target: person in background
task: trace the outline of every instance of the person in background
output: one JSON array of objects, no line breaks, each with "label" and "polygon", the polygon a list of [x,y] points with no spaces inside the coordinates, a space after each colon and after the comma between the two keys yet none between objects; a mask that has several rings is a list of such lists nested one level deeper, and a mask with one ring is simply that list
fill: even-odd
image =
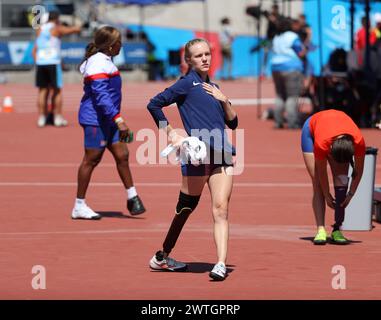
[{"label": "person in background", "polygon": [[298,100],[303,88],[303,63],[302,59],[306,54],[306,49],[303,45],[297,33],[292,30],[292,19],[285,18],[280,21],[277,34],[274,38],[272,48],[273,54],[271,62],[271,67],[276,94],[275,111],[274,109],[275,128],[284,128],[284,110],[287,114],[286,118],[289,129],[295,129],[300,128],[298,104]]},{"label": "person in background", "polygon": [[305,14],[299,14],[298,17],[297,21],[298,21],[300,25],[299,36],[304,45],[308,48],[311,43],[312,39],[312,30],[309,24],[307,23],[306,16]]},{"label": "person in background", "polygon": [[376,37],[376,41],[379,41],[381,38],[381,12],[380,14],[379,12],[374,15],[374,20],[376,24],[375,29],[374,27],[373,31]]},{"label": "person in background", "polygon": [[313,67],[312,63],[308,60],[308,53],[313,51],[317,48],[316,47],[312,42],[312,30],[306,19],[306,15],[302,14],[299,14],[297,20],[299,24],[299,31],[297,32],[303,44],[307,51],[305,55],[302,59],[303,63],[303,73],[305,77],[304,81],[305,83],[305,88],[308,88],[311,83],[312,79]]},{"label": "person in background", "polygon": [[371,121],[372,125],[380,129],[381,127],[381,108],[380,110],[381,102],[381,13],[376,13],[374,16],[374,21],[375,19],[376,26],[373,30],[376,37],[376,41],[373,47],[373,50],[375,57],[372,62],[376,63],[376,68],[374,68],[375,72],[376,80],[376,96],[371,106]]},{"label": "person in background", "polygon": [[358,65],[360,69],[361,68],[362,68],[364,60],[364,53],[366,46],[366,31],[368,28],[369,32],[369,45],[371,46],[375,44],[377,39],[376,33],[371,28],[370,21],[368,26],[366,26],[366,18],[362,17],[361,21],[361,25],[360,29],[356,32],[355,39],[355,50],[357,54]]},{"label": "person in background", "polygon": [[63,88],[61,61],[61,37],[71,34],[80,32],[82,28],[75,26],[71,27],[62,25],[59,20],[59,12],[50,12],[48,22],[42,25],[37,29],[36,40],[32,52],[36,67],[36,86],[39,88],[37,106],[38,104],[38,114],[37,127],[45,127],[48,113],[48,105],[49,91],[51,91],[51,104],[54,114],[54,125],[57,127],[66,126],[67,122],[62,115],[62,86]]},{"label": "person in background", "polygon": [[[280,14],[279,6],[277,4],[273,4],[270,12],[264,11],[263,13],[268,22],[267,25],[266,38],[262,40],[258,44],[254,46],[250,49],[250,53],[258,52],[262,47],[264,52],[263,65],[260,76],[262,78],[266,77],[265,76],[271,49],[272,47],[272,42],[278,31],[280,21],[285,18]],[[260,15],[256,18],[259,19]]]},{"label": "person in background", "polygon": [[221,19],[222,30],[220,34],[221,54],[222,54],[223,62],[221,74],[221,78],[226,80],[232,80],[232,61],[233,57],[232,48],[232,44],[234,39],[233,34],[231,28],[231,23],[229,17],[225,17]]}]

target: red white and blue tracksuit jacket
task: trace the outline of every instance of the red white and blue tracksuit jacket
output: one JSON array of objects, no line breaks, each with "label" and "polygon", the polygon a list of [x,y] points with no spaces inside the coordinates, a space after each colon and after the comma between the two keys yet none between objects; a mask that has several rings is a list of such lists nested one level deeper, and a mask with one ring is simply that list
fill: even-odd
[{"label": "red white and blue tracksuit jacket", "polygon": [[84,61],[80,67],[80,71],[84,78],[84,94],[81,100],[78,118],[80,124],[96,126],[111,125],[114,123],[114,119],[120,114],[122,93],[121,95],[121,79],[119,71],[112,61],[111,57],[99,52]]}]

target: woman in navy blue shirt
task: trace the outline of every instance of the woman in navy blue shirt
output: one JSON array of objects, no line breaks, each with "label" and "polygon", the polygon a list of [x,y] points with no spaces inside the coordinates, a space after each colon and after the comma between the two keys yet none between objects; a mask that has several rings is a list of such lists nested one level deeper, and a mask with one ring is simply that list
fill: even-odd
[{"label": "woman in navy blue shirt", "polygon": [[217,262],[209,276],[216,280],[224,280],[226,276],[226,264],[229,231],[228,222],[228,207],[233,185],[233,166],[232,159],[235,154],[235,148],[229,143],[225,129],[225,125],[234,130],[238,124],[237,115],[227,97],[219,90],[218,86],[210,81],[208,74],[211,62],[211,52],[209,44],[203,39],[194,39],[185,44],[185,60],[189,67],[188,73],[171,86],[151,99],[147,107],[159,128],[165,130],[172,145],[179,147],[185,138],[179,134],[172,128],[164,114],[162,108],[173,103],[177,104],[185,130],[188,135],[197,137],[207,145],[208,155],[206,161],[198,166],[188,163],[181,163],[182,179],[182,184],[174,218],[163,244],[163,249],[158,251],[150,261],[150,268],[157,270],[181,271],[186,269],[186,264],[171,258],[169,256],[185,223],[198,204],[205,183],[209,185],[212,201],[212,210],[214,222],[214,237],[217,249]]}]

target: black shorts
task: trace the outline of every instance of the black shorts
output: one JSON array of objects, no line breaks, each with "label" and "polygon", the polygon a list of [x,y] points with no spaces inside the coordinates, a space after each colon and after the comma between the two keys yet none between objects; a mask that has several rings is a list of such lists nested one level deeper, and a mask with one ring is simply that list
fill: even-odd
[{"label": "black shorts", "polygon": [[234,166],[233,163],[233,154],[225,152],[220,152],[207,148],[208,153],[204,163],[197,166],[190,163],[185,164],[181,163],[181,171],[183,176],[210,176],[214,170],[220,167]]},{"label": "black shorts", "polygon": [[55,88],[62,88],[62,70],[60,65],[37,65],[36,68],[36,86],[40,88],[46,88],[50,87]]}]

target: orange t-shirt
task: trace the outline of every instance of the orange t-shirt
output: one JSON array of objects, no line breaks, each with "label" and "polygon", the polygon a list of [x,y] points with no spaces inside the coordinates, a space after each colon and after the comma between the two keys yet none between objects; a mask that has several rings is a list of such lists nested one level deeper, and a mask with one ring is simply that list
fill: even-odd
[{"label": "orange t-shirt", "polygon": [[360,156],[365,155],[365,141],[360,131],[360,130],[350,117],[343,112],[331,109],[319,112],[313,115],[310,120],[310,131],[314,141],[314,154],[316,159],[322,160],[326,158],[330,152],[332,142],[335,137],[343,134],[347,134],[353,137],[354,142],[355,156]]}]

